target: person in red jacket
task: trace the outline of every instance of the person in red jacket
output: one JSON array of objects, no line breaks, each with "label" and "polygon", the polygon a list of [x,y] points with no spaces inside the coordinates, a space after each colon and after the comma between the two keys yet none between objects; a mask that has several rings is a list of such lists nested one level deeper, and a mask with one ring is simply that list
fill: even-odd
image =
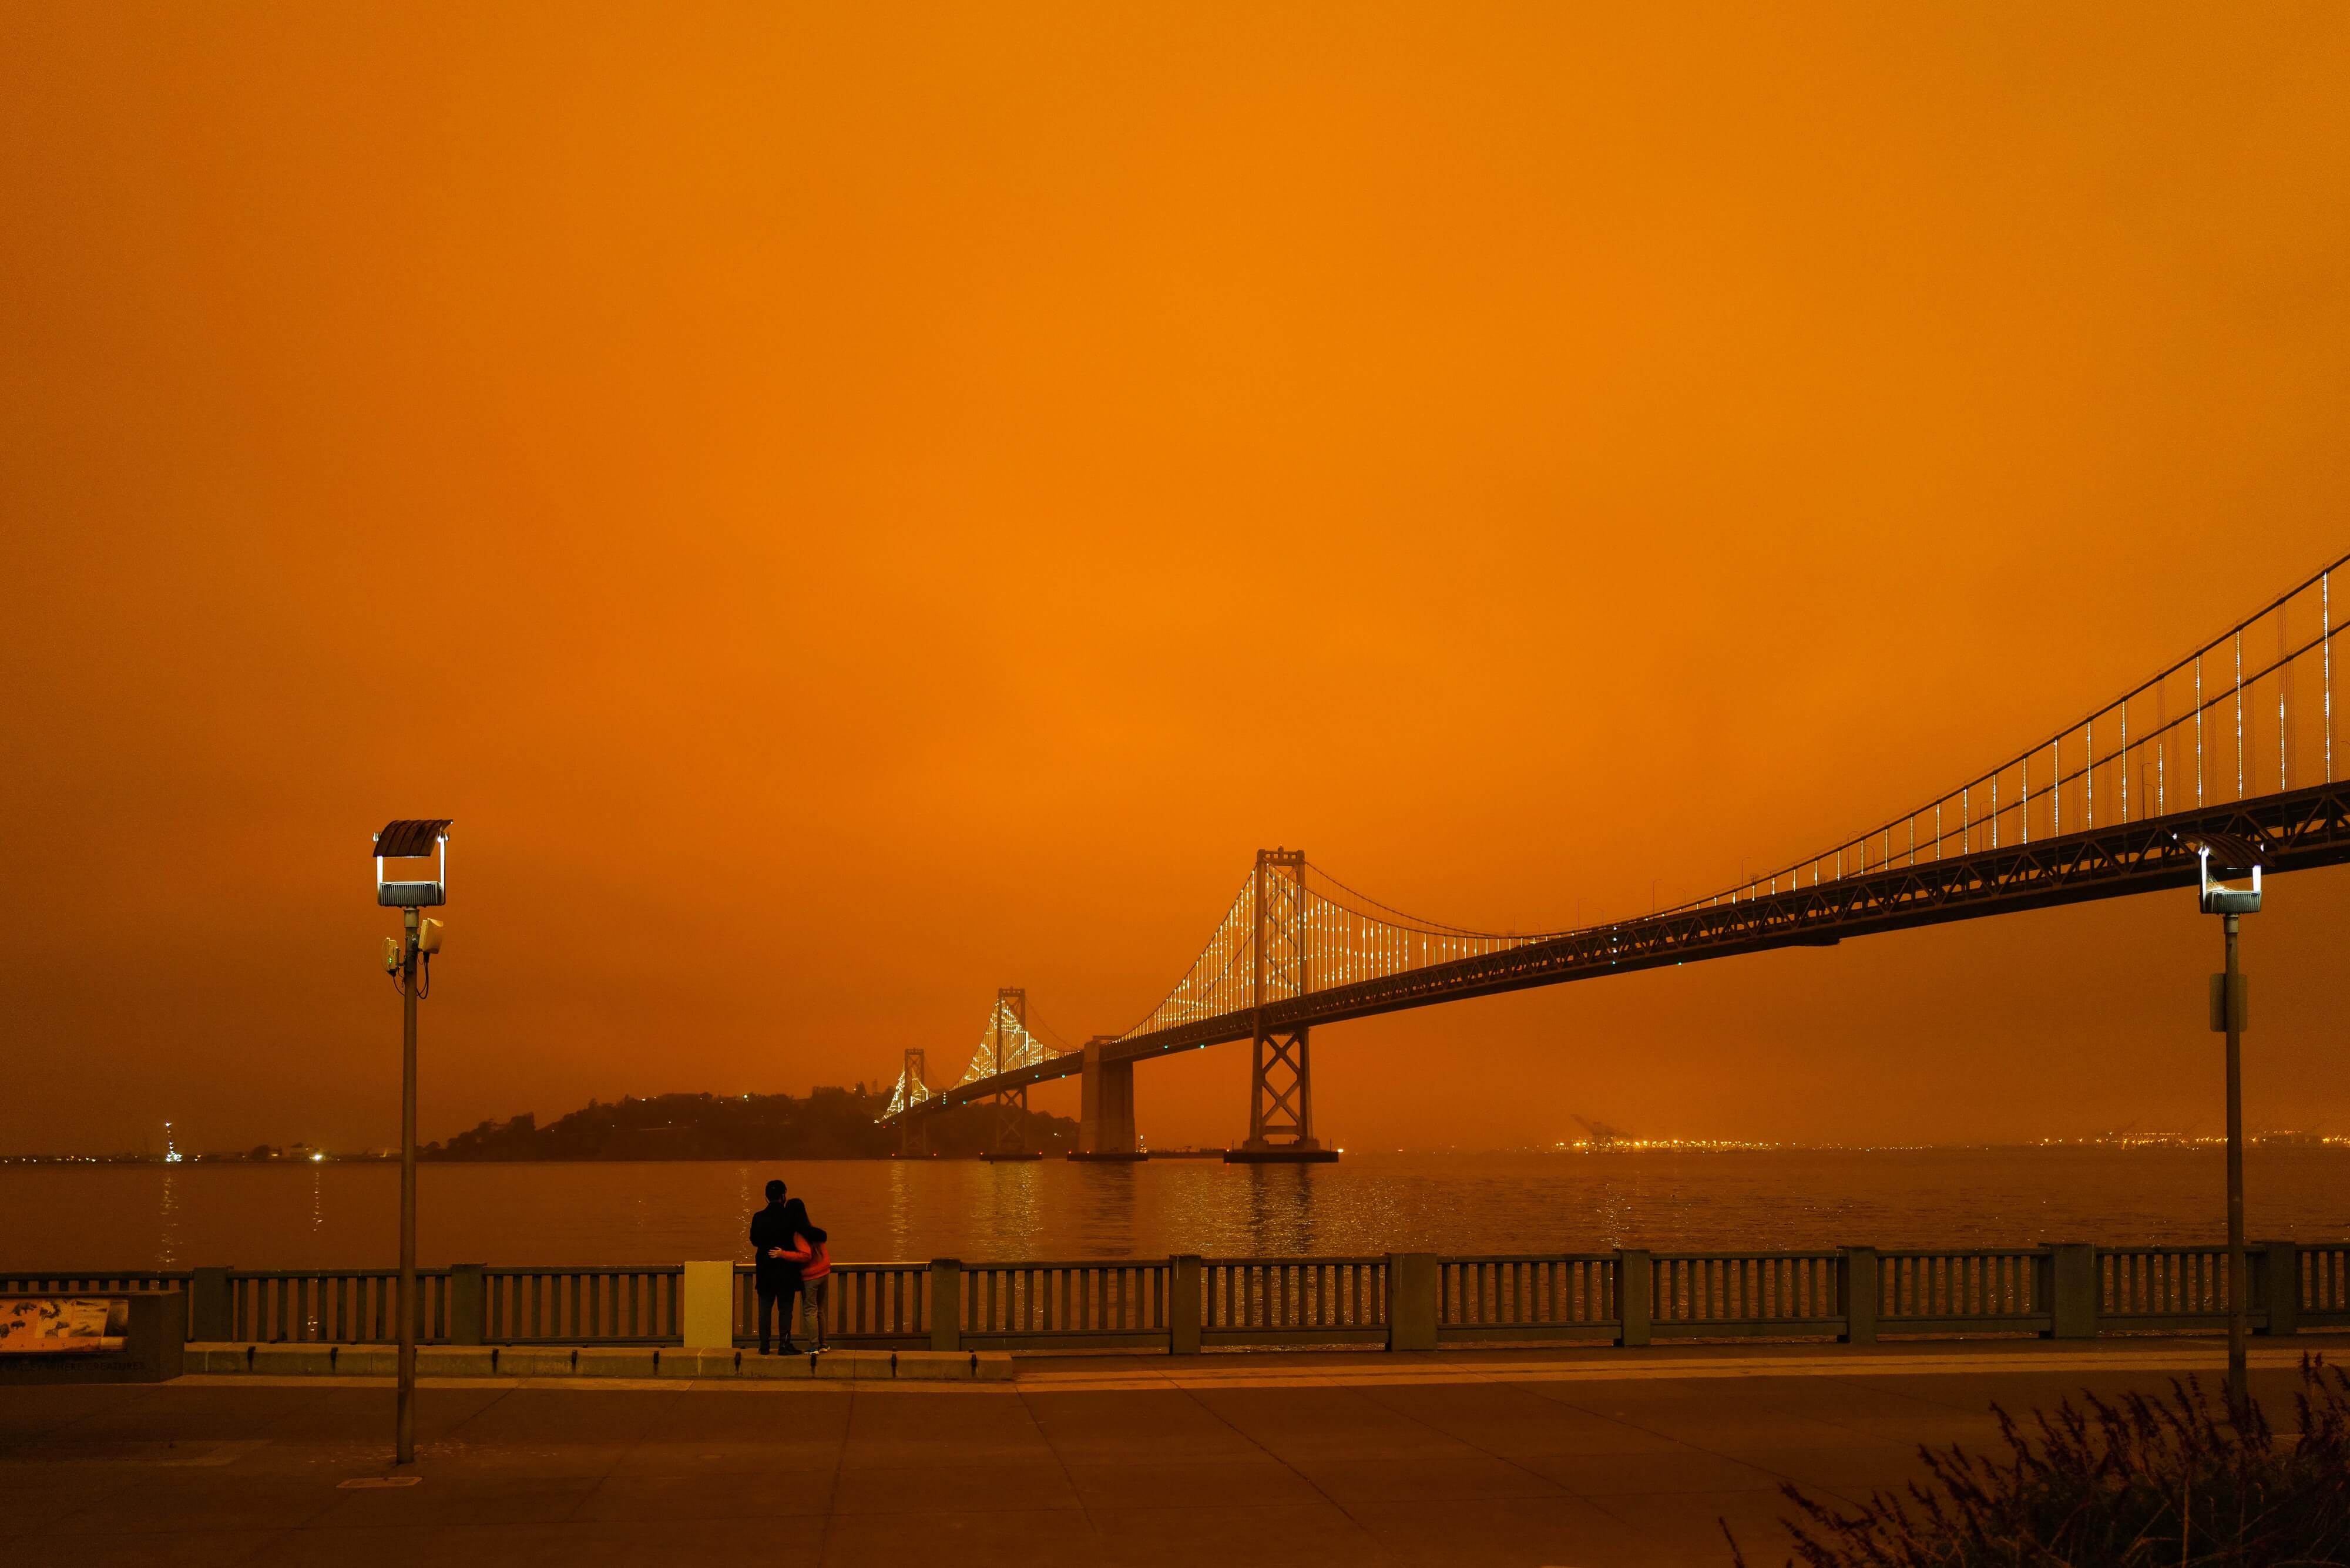
[{"label": "person in red jacket", "polygon": [[825,1351],[824,1326],[830,1268],[827,1243],[829,1233],[810,1224],[796,1233],[792,1245],[776,1255],[787,1264],[795,1265],[806,1302],[813,1315],[815,1349],[818,1353]]}]

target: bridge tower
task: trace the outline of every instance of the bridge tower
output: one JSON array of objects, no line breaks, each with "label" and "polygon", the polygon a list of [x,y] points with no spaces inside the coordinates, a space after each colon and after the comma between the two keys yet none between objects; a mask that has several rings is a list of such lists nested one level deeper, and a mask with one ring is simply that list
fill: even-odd
[{"label": "bridge tower", "polygon": [[[1024,1133],[1028,1101],[1028,1088],[1024,1085],[994,1096],[993,1146],[982,1158],[988,1160],[1015,1160],[1042,1159],[1042,1153],[1026,1147]],[[1026,998],[1024,987],[1000,987],[991,1029],[993,1069],[998,1075],[1005,1069],[1005,1023],[1008,1017],[1019,1033],[1025,1033]]]},{"label": "bridge tower", "polygon": [[1258,850],[1253,875],[1253,963],[1252,1005],[1254,1015],[1250,1132],[1242,1147],[1225,1151],[1227,1163],[1305,1163],[1335,1161],[1338,1155],[1314,1137],[1308,1026],[1268,1027],[1264,1012],[1269,1002],[1305,995],[1309,988],[1311,957],[1305,907],[1304,851]]},{"label": "bridge tower", "polygon": [[904,1158],[920,1158],[928,1155],[927,1129],[930,1118],[910,1115],[916,1085],[924,1086],[926,1098],[926,1054],[923,1047],[906,1048],[899,1084],[908,1102],[905,1114],[899,1117],[900,1156]]}]

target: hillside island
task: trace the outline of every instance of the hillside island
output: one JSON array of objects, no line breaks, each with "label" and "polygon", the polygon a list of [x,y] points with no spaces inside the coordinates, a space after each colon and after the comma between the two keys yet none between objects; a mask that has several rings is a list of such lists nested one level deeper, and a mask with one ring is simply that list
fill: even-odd
[{"label": "hillside island", "polygon": [[[504,1121],[485,1120],[471,1130],[420,1148],[419,1158],[442,1161],[746,1160],[883,1158],[899,1153],[899,1133],[877,1122],[888,1105],[886,1096],[860,1085],[853,1088],[818,1085],[808,1096],[677,1094],[590,1103],[544,1126],[528,1111]],[[979,1104],[940,1112],[930,1118],[928,1147],[943,1158],[973,1158],[995,1147],[998,1114],[1015,1116],[1024,1148],[1056,1156],[1076,1147],[1077,1123],[1066,1117]]]}]

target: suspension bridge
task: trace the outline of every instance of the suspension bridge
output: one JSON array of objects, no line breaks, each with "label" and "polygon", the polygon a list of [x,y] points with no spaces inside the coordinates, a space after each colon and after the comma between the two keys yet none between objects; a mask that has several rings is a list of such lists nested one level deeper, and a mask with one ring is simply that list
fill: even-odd
[{"label": "suspension bridge", "polygon": [[[2350,788],[2340,783],[2335,747],[2331,577],[2346,556],[2117,699],[1932,800],[1813,855],[1699,898],[1639,918],[1536,934],[1482,931],[1410,916],[1336,880],[1296,849],[1260,850],[1221,921],[1170,992],[1132,1028],[1066,1048],[1031,1033],[1024,990],[1001,990],[960,1082],[939,1089],[924,1081],[925,1052],[910,1050],[885,1115],[917,1153],[927,1116],[980,1101],[1021,1109],[1034,1084],[1082,1075],[1081,1158],[1137,1158],[1132,1069],[1139,1061],[1245,1040],[1253,1049],[1248,1137],[1225,1158],[1283,1162],[1335,1158],[1315,1134],[1310,1045],[1316,1026],[1515,990],[2056,905],[2193,886],[2200,876],[2197,846],[2216,840],[2248,846],[2265,875],[2350,861]],[[997,1125],[1008,1152],[1018,1123],[1007,1115]]]}]

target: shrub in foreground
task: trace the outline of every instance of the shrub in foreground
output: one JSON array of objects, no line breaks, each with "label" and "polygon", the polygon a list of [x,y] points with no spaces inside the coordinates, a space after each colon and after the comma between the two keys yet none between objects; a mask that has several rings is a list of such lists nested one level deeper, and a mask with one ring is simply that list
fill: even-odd
[{"label": "shrub in foreground", "polygon": [[[2280,1436],[2257,1401],[2213,1403],[2195,1378],[2174,1383],[2167,1399],[2132,1394],[2115,1404],[2084,1393],[2085,1410],[2066,1400],[2051,1415],[2034,1411],[2032,1436],[1994,1405],[2007,1454],[2004,1458],[1920,1449],[1929,1477],[1900,1496],[1879,1493],[1848,1515],[1789,1484],[1781,1489],[1803,1516],[1786,1521],[1795,1557],[1814,1568],[2098,1568],[2158,1564],[2199,1568],[2282,1568],[2293,1564],[2350,1563],[2350,1376],[2305,1355],[2294,1399],[2295,1429]],[[1745,1561],[1732,1536],[1731,1552],[1740,1568]]]}]

